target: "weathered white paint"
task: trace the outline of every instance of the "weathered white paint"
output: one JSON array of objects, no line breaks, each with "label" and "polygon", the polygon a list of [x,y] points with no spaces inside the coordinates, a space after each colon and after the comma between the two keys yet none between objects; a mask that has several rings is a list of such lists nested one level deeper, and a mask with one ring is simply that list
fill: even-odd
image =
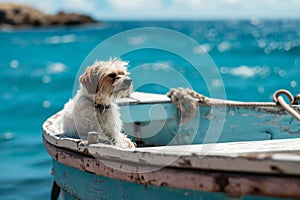
[{"label": "weathered white paint", "polygon": [[[245,195],[254,195],[275,197],[300,198],[300,181],[299,176],[272,176],[264,174],[242,173],[233,173],[229,172],[188,169],[188,168],[165,167],[158,170],[154,170],[146,173],[133,170],[137,168],[147,168],[147,166],[129,162],[122,162],[115,160],[110,160],[107,164],[107,160],[97,159],[80,154],[58,148],[50,144],[45,141],[45,146],[50,155],[58,162],[54,162],[54,173],[59,175],[62,179],[55,180],[60,184],[63,189],[71,193],[75,193],[85,197],[87,192],[86,185],[90,185],[93,180],[87,180],[86,176],[82,176],[82,180],[91,181],[89,183],[72,181],[72,179],[68,180],[68,171],[64,171],[64,165],[78,169],[84,172],[88,172],[94,174],[111,178],[114,180],[122,180],[137,183],[141,185],[149,185],[192,190],[198,191],[221,192],[234,195],[236,197],[242,197]],[[93,190],[89,187],[89,192],[95,193],[99,192],[98,187]],[[85,188],[80,194],[79,189],[75,191],[71,188],[79,188]],[[116,166],[122,166],[122,170],[118,170]],[[147,191],[146,186],[139,189]],[[129,169],[131,170],[124,170],[124,168]],[[58,163],[62,166],[57,166]]]},{"label": "weathered white paint", "polygon": [[[43,137],[46,148],[50,155],[61,164],[102,176],[133,182],[144,185],[165,186],[175,188],[214,192],[222,192],[241,196],[249,194],[267,196],[300,198],[300,138],[257,141],[234,142],[211,144],[200,144],[147,147],[132,149],[124,149],[109,145],[101,144],[90,144],[86,141],[78,139],[67,138],[63,135],[61,119],[62,111],[49,118],[43,125]],[[227,134],[248,136],[252,139],[258,139],[265,138],[257,135],[262,133],[271,136],[264,139],[270,139],[275,136],[279,138],[285,136],[280,133],[299,134],[299,125],[289,116],[278,108],[266,108],[260,109],[248,108],[229,109],[227,123]],[[172,121],[176,111],[168,98],[161,98],[161,96],[138,94],[133,98],[125,100],[125,105],[126,101],[137,110],[136,120],[141,120],[147,121],[147,116],[139,117],[150,106],[154,103],[165,105],[167,111],[165,118]],[[209,117],[205,112],[209,109],[204,107],[202,115],[208,121],[216,118],[212,113]],[[154,116],[153,120],[162,121],[164,116],[159,114]],[[249,123],[249,119],[253,119],[250,128],[243,124]],[[74,183],[67,183],[66,190]],[[236,130],[244,126],[242,133]],[[202,122],[202,126],[208,125]],[[278,133],[273,135],[270,133]]]},{"label": "weathered white paint", "polygon": [[[168,145],[196,144],[222,142],[249,141],[294,138],[300,138],[299,122],[296,120],[282,108],[274,103],[268,103],[269,106],[248,106],[243,102],[212,99],[218,105],[212,106],[200,104],[195,116],[190,122],[179,128],[178,123],[180,120],[180,113],[177,109],[171,102],[170,98],[164,95],[141,93],[136,92],[132,94],[127,104],[120,105],[121,118],[123,122],[125,133],[132,136],[141,143],[160,146],[170,144]],[[218,126],[222,126],[220,131],[208,131],[211,124],[216,130]],[[293,109],[300,111],[300,105],[292,105]],[[233,105],[228,107],[224,105]]]},{"label": "weathered white paint", "polygon": [[171,100],[168,96],[159,94],[146,93],[140,92],[133,92],[130,96],[131,99],[135,99],[136,100],[140,103],[144,104],[157,103],[170,103],[171,101]]},{"label": "weathered white paint", "polygon": [[296,174],[300,175],[300,164],[299,160],[300,150],[300,138],[261,141],[241,142],[237,142],[210,144],[184,145],[137,148],[135,150],[118,148],[119,147],[102,144],[92,144],[88,145],[87,141],[83,141],[78,139],[64,138],[59,127],[55,127],[59,118],[60,112],[46,121],[43,126],[44,132],[43,134],[46,141],[53,145],[91,155],[97,158],[104,158],[112,160],[117,160],[121,162],[129,162],[139,163],[156,166],[163,166],[182,167],[196,169],[223,170],[228,171],[247,172],[281,174]]}]

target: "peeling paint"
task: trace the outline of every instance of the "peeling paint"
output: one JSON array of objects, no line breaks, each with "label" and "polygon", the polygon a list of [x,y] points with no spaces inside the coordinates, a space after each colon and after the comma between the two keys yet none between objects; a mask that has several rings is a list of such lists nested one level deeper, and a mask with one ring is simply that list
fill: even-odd
[{"label": "peeling paint", "polygon": [[[131,173],[119,171],[111,168],[105,165],[96,159],[91,158],[87,158],[83,155],[78,154],[64,150],[58,149],[46,143],[47,151],[52,155],[58,155],[58,160],[60,163],[69,165],[80,170],[95,174],[99,176],[106,176],[115,179],[124,180],[144,185],[150,185],[164,187],[187,189],[203,191],[220,192],[235,196],[242,196],[248,194],[253,194],[262,196],[287,197],[300,198],[300,176],[277,176],[273,177],[265,174],[254,174],[223,172],[217,172],[204,170],[180,169],[166,167],[159,170],[148,173]],[[270,169],[277,172],[281,170],[275,165],[272,165]]]},{"label": "peeling paint", "polygon": [[[201,149],[210,148],[209,144],[198,144],[187,146],[182,145],[158,147],[138,148],[134,150],[129,150],[117,148],[113,146],[100,144],[89,145],[85,142],[77,139],[65,138],[55,132],[60,128],[54,127],[56,119],[60,119],[58,114],[43,124],[43,140],[48,153],[61,164],[77,169],[83,172],[88,172],[98,177],[108,177],[112,179],[122,180],[143,185],[146,190],[148,185],[159,187],[164,187],[199,191],[220,192],[236,197],[250,194],[254,195],[278,197],[300,198],[300,138],[269,141],[241,142],[224,143],[214,144],[214,147],[209,154],[203,156]],[[288,117],[276,116],[271,116],[260,114],[256,122],[256,126],[252,124],[256,134],[263,135],[271,135],[270,138],[274,138],[282,136],[283,132],[287,135],[291,130],[294,131],[298,124]],[[248,120],[252,115],[246,117],[236,118],[246,110],[238,108],[234,110],[235,114],[230,116],[239,121]],[[157,170],[145,173],[137,173],[137,167],[145,167],[160,166]],[[61,187],[76,197],[77,194],[69,191],[68,185],[61,185]],[[166,160],[173,160],[168,165],[164,165]],[[112,165],[105,165],[105,162],[111,163],[115,167],[109,167]],[[231,130],[234,125],[238,126],[238,123],[231,123]],[[299,127],[294,134],[300,134]],[[96,192],[101,190],[101,188],[95,188]],[[230,134],[241,134],[231,131]],[[252,136],[249,134],[244,134],[248,137]],[[285,125],[292,122],[291,126]]]},{"label": "peeling paint", "polygon": [[222,174],[217,175],[215,178],[215,183],[218,188],[217,190],[216,188],[217,191],[224,192],[226,191],[226,187],[227,187],[229,183],[228,179],[228,175],[227,177],[226,175],[221,173]]},{"label": "peeling paint", "polygon": [[180,166],[185,167],[192,166],[191,163],[191,161],[187,159],[183,159],[182,161],[178,163]]}]

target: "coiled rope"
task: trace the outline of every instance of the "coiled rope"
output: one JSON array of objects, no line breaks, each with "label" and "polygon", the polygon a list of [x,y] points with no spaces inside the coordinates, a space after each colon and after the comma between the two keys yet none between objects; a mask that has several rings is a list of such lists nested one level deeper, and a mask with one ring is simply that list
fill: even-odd
[{"label": "coiled rope", "polygon": [[[203,95],[192,90],[188,88],[173,88],[166,94],[171,98],[172,102],[179,110],[181,114],[181,119],[180,126],[190,121],[194,116],[198,106],[201,105],[211,106],[242,107],[281,107],[285,110],[296,119],[300,122],[300,113],[293,109],[291,105],[299,105],[300,93],[294,97],[292,95],[289,91],[281,89],[276,91],[273,95],[273,102],[244,102],[223,100],[210,98]],[[289,99],[290,103],[288,104],[281,95],[285,95]]]}]

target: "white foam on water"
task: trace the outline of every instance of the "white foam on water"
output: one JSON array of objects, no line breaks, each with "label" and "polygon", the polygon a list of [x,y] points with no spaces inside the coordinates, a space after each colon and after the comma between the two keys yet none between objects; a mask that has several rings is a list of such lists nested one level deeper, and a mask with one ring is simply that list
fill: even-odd
[{"label": "white foam on water", "polygon": [[19,61],[17,60],[12,60],[10,63],[10,67],[13,68],[18,68],[19,66]]},{"label": "white foam on water", "polygon": [[42,105],[44,108],[48,108],[51,107],[51,102],[47,100],[43,101]]},{"label": "white foam on water", "polygon": [[217,47],[219,52],[224,52],[230,50],[232,47],[231,43],[227,41],[225,41],[221,42],[218,46],[219,47]]},{"label": "white foam on water", "polygon": [[245,77],[243,78],[248,78],[256,76],[260,76],[262,77],[266,76],[270,73],[270,69],[268,67],[262,66],[258,66],[252,67],[246,66],[242,65],[244,66],[234,67],[227,67],[225,66],[220,69],[222,74],[229,74],[234,76]]},{"label": "white foam on water", "polygon": [[282,69],[281,70],[280,69],[278,73],[281,77],[285,77],[287,73],[286,72],[286,71]]},{"label": "white foam on water", "polygon": [[295,88],[297,86],[297,82],[295,81],[291,81],[290,83],[291,87]]},{"label": "white foam on water", "polygon": [[46,75],[42,77],[42,82],[46,84],[51,82],[52,78],[50,76]]},{"label": "white foam on water", "polygon": [[218,79],[212,79],[212,86],[215,87],[220,87],[224,84],[222,84],[222,80]]},{"label": "white foam on water", "polygon": [[70,34],[61,36],[56,35],[49,37],[46,38],[44,42],[47,44],[62,44],[75,42],[77,39],[76,35],[73,34]]},{"label": "white foam on water", "polygon": [[128,43],[131,45],[138,45],[144,43],[147,39],[148,38],[144,35],[138,35],[140,36],[129,37],[128,39]]},{"label": "white foam on water", "polygon": [[68,68],[65,64],[58,62],[54,63],[52,63],[47,66],[46,71],[48,73],[55,74],[65,72]]},{"label": "white foam on water", "polygon": [[193,53],[196,54],[204,54],[211,51],[212,49],[212,45],[210,44],[202,44],[202,45],[194,47],[193,49]]},{"label": "white foam on water", "polygon": [[6,140],[10,140],[14,138],[14,134],[11,132],[5,132],[7,133],[0,134],[0,141]]}]

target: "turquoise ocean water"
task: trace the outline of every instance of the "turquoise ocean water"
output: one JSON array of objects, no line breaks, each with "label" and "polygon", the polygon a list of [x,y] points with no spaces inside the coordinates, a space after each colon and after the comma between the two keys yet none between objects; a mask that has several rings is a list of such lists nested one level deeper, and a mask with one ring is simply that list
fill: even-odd
[{"label": "turquoise ocean water", "polygon": [[[290,90],[293,94],[300,93],[300,21],[296,20],[276,21],[254,19],[247,21],[190,21],[158,22],[105,22],[103,26],[95,27],[88,27],[29,29],[15,30],[6,29],[0,30],[0,135],[0,199],[49,199],[52,177],[50,176],[51,160],[44,149],[41,136],[42,130],[42,123],[50,116],[61,109],[66,101],[71,97],[75,78],[80,65],[91,50],[102,41],[120,32],[134,28],[145,27],[161,27],[175,30],[187,35],[200,43],[209,54],[218,68],[225,86],[227,99],[250,101],[271,101],[270,97],[275,90],[282,88]],[[131,62],[130,66],[151,62],[162,62],[178,70],[193,82],[197,91],[208,94],[200,78],[195,77],[189,70],[186,62],[171,55],[149,49],[138,53],[138,56],[129,54],[123,57]],[[165,93],[168,89],[151,85],[140,88],[140,90]],[[210,83],[217,86],[221,83],[216,80]],[[201,50],[197,48],[193,50],[196,56]]]}]

